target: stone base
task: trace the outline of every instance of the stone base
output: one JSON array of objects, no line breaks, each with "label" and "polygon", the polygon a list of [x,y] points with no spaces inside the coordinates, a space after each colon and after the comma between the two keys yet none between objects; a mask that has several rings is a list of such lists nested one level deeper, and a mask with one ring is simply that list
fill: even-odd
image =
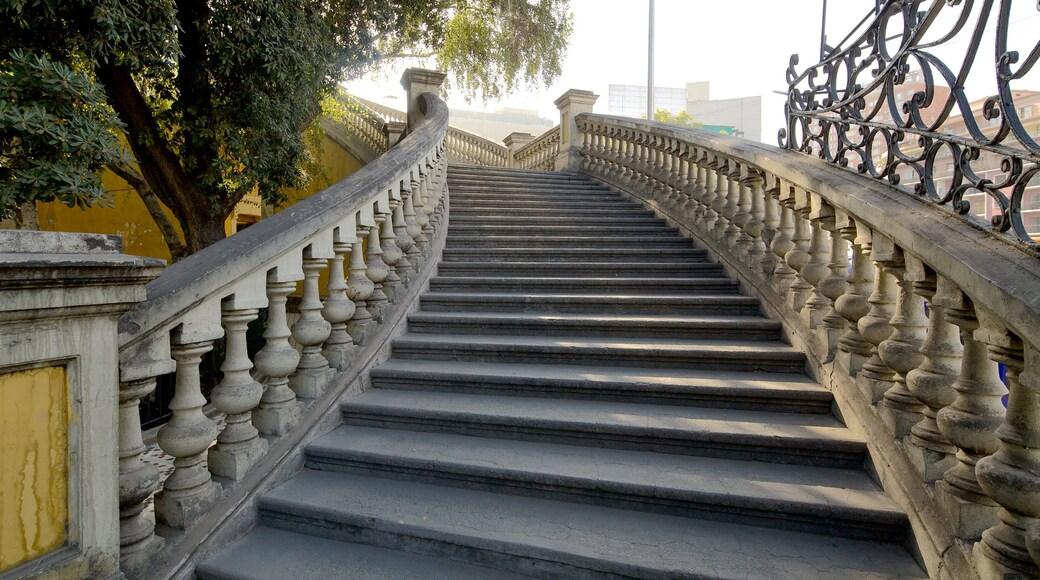
[{"label": "stone base", "polygon": [[1040,577],[1040,570],[1032,560],[1028,553],[1016,554],[1016,557],[1021,557],[1020,561],[1010,561],[1014,558],[1002,557],[983,542],[978,542],[973,549],[973,557],[978,575],[981,580],[1000,580],[1034,578]]},{"label": "stone base", "polygon": [[857,354],[839,350],[835,354],[834,362],[836,366],[844,371],[849,377],[856,377],[861,369],[864,362],[866,362],[867,358]]},{"label": "stone base", "polygon": [[893,386],[893,382],[876,380],[861,374],[856,377],[856,385],[864,396],[868,398],[872,403],[876,403],[884,398],[884,393]]},{"label": "stone base", "polygon": [[323,350],[322,355],[328,360],[330,367],[340,372],[347,367],[358,350],[355,345],[349,345],[342,348],[338,348],[334,350]]},{"label": "stone base", "polygon": [[935,499],[950,525],[955,536],[970,541],[977,541],[981,536],[983,531],[999,523],[998,506],[986,506],[967,501],[951,493],[947,482],[941,480],[936,482],[935,489]]},{"label": "stone base", "polygon": [[273,437],[284,435],[298,424],[301,414],[301,407],[297,401],[284,406],[272,408],[259,408],[253,411],[252,418],[252,423],[263,436]]},{"label": "stone base", "polygon": [[918,423],[922,418],[920,413],[908,411],[887,405],[885,400],[877,405],[878,412],[882,420],[892,431],[896,438],[901,438],[906,437],[910,434],[912,427]]},{"label": "stone base", "polygon": [[154,510],[158,519],[168,526],[176,529],[185,530],[192,526],[198,519],[207,513],[220,494],[219,485],[211,481],[194,489],[175,492],[162,491],[156,494],[154,500]]},{"label": "stone base", "polygon": [[926,482],[933,482],[941,479],[947,470],[957,464],[957,460],[954,455],[933,450],[917,444],[912,438],[908,438],[903,445],[905,451],[911,463]]},{"label": "stone base", "polygon": [[360,322],[351,321],[347,323],[347,331],[357,345],[362,345],[366,344],[369,338],[375,330],[375,320],[370,318]]},{"label": "stone base", "polygon": [[147,540],[134,545],[120,548],[120,570],[128,580],[147,580],[151,577],[150,573],[155,564],[156,556],[165,546],[165,540],[161,537],[154,535]]},{"label": "stone base", "polygon": [[314,369],[305,369],[294,374],[289,377],[289,386],[296,394],[298,398],[305,399],[315,399],[321,396],[325,391],[331,379],[334,375],[336,371],[328,367]]},{"label": "stone base", "polygon": [[231,444],[226,447],[219,443],[208,450],[208,466],[211,473],[215,475],[236,481],[240,481],[251,467],[266,454],[268,447],[268,442],[260,438],[256,438],[250,441]]}]

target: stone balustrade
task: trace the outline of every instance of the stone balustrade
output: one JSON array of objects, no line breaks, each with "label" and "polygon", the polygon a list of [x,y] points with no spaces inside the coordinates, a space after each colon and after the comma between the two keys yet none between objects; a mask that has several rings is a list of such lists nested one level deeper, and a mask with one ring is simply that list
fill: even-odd
[{"label": "stone balustrade", "polygon": [[[345,373],[358,350],[370,345],[394,313],[414,297],[407,293],[409,287],[417,291],[431,270],[445,230],[448,109],[428,85],[418,96],[419,120],[401,142],[345,180],[171,266],[148,286],[148,297],[119,319],[120,423],[119,452],[120,547],[124,572],[133,577],[147,577],[154,568],[155,549],[161,542],[146,504],[154,502],[154,519],[177,537],[188,533],[282,441],[297,438],[315,421],[316,404],[328,392],[333,397],[354,379]],[[155,387],[159,376],[172,372],[176,375],[171,419],[157,431],[156,439],[163,452],[173,458],[173,472],[164,480],[144,460],[138,405]],[[223,379],[211,390],[212,412],[200,384],[200,360],[216,347]],[[250,360],[246,331],[264,310],[263,347]],[[367,134],[373,125],[359,116],[357,125]],[[289,309],[289,296],[299,291],[298,307]],[[225,427],[219,431],[214,414],[223,415]],[[403,83],[414,82],[410,75],[428,72],[409,70]]]},{"label": "stone balustrade", "polygon": [[[784,326],[790,342],[806,351],[814,377],[834,392],[843,419],[867,439],[874,468],[887,492],[909,512],[919,550],[932,577],[1022,578],[1040,576],[1040,320],[1040,262],[1027,244],[969,226],[944,208],[905,195],[902,191],[811,157],[731,137],[661,124],[585,113],[575,117],[582,141],[580,171],[639,200],[705,246]],[[1006,384],[997,367],[1006,368]]]},{"label": "stone balustrade", "polygon": [[560,151],[561,141],[561,126],[557,125],[520,148],[513,153],[514,167],[528,169],[553,170]]},{"label": "stone balustrade", "polygon": [[508,167],[509,151],[502,145],[470,133],[454,128],[449,128],[446,141],[449,158],[451,162],[472,164],[497,167]]}]

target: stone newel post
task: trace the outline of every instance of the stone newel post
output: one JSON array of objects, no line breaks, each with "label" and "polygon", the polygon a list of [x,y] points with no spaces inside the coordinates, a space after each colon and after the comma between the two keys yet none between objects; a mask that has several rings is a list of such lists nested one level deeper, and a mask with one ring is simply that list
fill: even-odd
[{"label": "stone newel post", "polygon": [[535,138],[531,134],[523,132],[513,132],[503,138],[503,142],[508,150],[509,159],[508,157],[509,167],[517,167],[515,156],[517,151],[532,141]]},{"label": "stone newel post", "polygon": [[407,119],[409,131],[413,129],[424,116],[419,106],[419,96],[427,92],[440,94],[442,84],[446,76],[444,72],[415,68],[407,68],[401,77],[401,84],[406,92],[407,104]]},{"label": "stone newel post", "polygon": [[574,89],[570,89],[554,101],[560,112],[561,143],[559,156],[557,157],[555,169],[559,171],[577,171],[581,162],[581,148],[583,144],[582,136],[576,125],[575,117],[582,113],[591,113],[598,96],[591,91]]}]

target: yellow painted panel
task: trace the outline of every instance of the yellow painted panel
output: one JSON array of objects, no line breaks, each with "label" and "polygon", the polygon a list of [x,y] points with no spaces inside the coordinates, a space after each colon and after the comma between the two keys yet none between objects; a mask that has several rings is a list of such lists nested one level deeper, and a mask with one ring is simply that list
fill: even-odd
[{"label": "yellow painted panel", "polygon": [[0,463],[0,573],[47,553],[63,545],[67,537],[68,515],[68,385],[64,367],[48,367],[0,375]]}]

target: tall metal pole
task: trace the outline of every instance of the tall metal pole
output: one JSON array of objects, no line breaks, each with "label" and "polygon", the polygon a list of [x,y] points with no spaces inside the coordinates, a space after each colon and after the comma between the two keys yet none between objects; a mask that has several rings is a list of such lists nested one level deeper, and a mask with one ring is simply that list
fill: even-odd
[{"label": "tall metal pole", "polygon": [[824,61],[826,49],[825,35],[827,8],[827,0],[823,0],[822,5],[822,19],[821,26],[820,49],[820,62]]},{"label": "tall metal pole", "polygon": [[649,19],[648,42],[648,71],[647,94],[647,120],[654,120],[654,8],[655,0],[649,0]]}]

